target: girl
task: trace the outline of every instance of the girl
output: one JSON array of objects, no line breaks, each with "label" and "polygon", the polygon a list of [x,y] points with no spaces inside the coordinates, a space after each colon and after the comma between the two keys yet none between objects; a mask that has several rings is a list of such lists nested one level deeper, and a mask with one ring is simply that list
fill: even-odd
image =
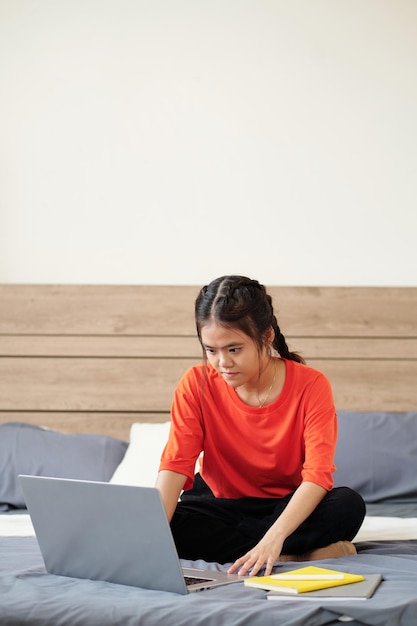
[{"label": "girl", "polygon": [[[264,287],[255,280],[240,276],[223,276],[202,288],[195,302],[195,316],[197,333],[203,349],[203,363],[188,370],[179,383],[173,398],[171,428],[168,442],[163,452],[156,484],[160,491],[180,558],[232,563],[228,571],[256,575],[265,565],[265,575],[270,574],[277,560],[307,560],[336,557],[357,552],[351,542],[361,525],[365,514],[365,505],[359,494],[346,487],[332,489],[333,462],[337,435],[337,420],[330,384],[322,373],[307,366],[298,354],[290,351],[275,317],[271,298]],[[203,452],[199,473],[194,475],[196,461]]]}]

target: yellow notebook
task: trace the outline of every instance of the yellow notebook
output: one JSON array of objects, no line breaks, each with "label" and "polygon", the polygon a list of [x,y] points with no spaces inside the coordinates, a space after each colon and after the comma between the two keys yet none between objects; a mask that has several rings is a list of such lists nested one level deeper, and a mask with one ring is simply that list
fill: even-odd
[{"label": "yellow notebook", "polygon": [[344,585],[352,583],[359,582],[364,580],[364,576],[342,572],[314,566],[305,567],[277,574],[266,576],[250,577],[244,579],[244,585],[248,587],[254,587],[266,590],[277,591],[295,594]]}]

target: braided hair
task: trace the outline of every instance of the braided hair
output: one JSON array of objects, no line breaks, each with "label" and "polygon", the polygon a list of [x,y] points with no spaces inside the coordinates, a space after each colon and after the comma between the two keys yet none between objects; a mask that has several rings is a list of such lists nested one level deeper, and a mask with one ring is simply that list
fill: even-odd
[{"label": "braided hair", "polygon": [[197,333],[201,343],[201,329],[209,320],[213,320],[227,327],[236,328],[251,338],[261,352],[264,342],[264,337],[271,326],[274,331],[274,338],[272,346],[281,357],[301,363],[305,363],[304,359],[296,352],[291,352],[279,327],[273,308],[271,296],[267,293],[266,288],[257,281],[243,276],[235,275],[228,275],[217,278],[202,288],[195,302],[195,318]]}]

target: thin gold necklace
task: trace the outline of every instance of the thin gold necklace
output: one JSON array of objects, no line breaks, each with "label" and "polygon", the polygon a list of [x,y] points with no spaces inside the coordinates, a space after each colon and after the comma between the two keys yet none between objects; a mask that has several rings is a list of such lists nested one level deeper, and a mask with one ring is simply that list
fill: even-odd
[{"label": "thin gold necklace", "polygon": [[259,394],[258,392],[258,396],[259,408],[263,408],[266,403],[272,390],[275,381],[276,375],[276,364],[274,360],[274,373],[272,381],[267,393],[263,401],[261,402]]}]

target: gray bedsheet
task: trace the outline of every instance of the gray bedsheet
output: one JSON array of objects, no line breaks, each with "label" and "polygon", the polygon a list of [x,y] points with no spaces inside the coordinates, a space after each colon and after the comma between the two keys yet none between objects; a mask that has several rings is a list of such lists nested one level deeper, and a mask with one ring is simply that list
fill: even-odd
[{"label": "gray bedsheet", "polygon": [[[241,583],[185,596],[126,587],[109,583],[73,579],[49,575],[45,571],[36,538],[2,537],[0,541],[0,625],[20,624],[51,626],[113,626],[120,623],[126,626],[218,626],[224,624],[228,626],[319,626],[340,624],[338,617],[349,614],[353,619],[350,624],[384,626],[415,626],[417,622],[417,541],[369,543],[359,544],[359,556],[319,562],[319,564],[352,572],[367,573],[382,573],[384,580],[374,596],[366,601],[348,602],[297,602],[297,599],[280,603],[267,601],[262,590],[244,588]],[[289,569],[296,564],[284,564],[283,569]]]}]

